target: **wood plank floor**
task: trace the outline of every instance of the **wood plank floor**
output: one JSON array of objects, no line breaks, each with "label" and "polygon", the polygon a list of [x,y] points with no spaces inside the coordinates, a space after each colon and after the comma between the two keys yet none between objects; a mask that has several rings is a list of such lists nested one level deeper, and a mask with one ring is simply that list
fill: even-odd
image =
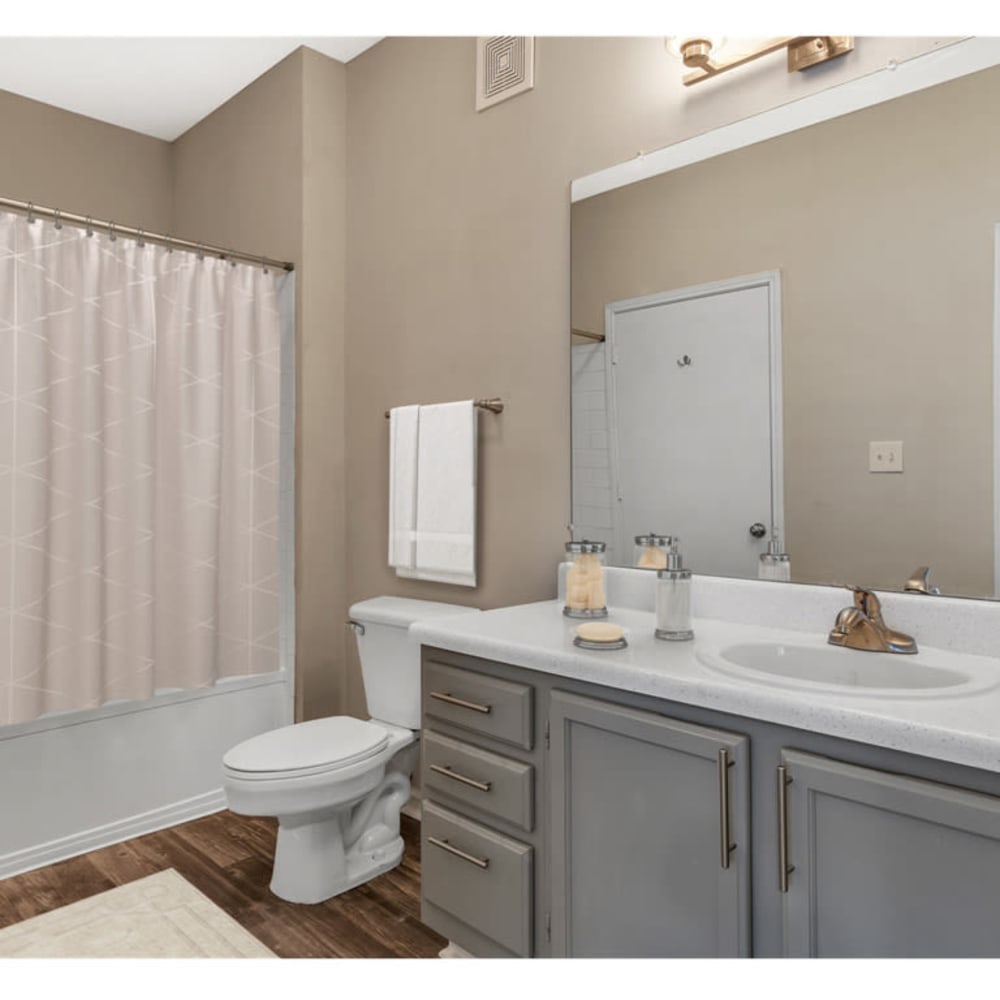
[{"label": "wood plank floor", "polygon": [[268,891],[277,825],[274,819],[240,816],[224,811],[0,881],[0,928],[172,867],[281,958],[434,958],[448,942],[419,921],[420,858],[419,853],[419,824],[408,816],[401,817],[405,849],[401,865],[365,884],[319,905],[288,904]]}]

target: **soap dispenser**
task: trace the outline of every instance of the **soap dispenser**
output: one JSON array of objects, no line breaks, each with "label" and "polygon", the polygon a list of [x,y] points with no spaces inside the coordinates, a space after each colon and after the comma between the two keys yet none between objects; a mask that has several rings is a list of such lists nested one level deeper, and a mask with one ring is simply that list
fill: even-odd
[{"label": "soap dispenser", "polygon": [[691,571],[683,567],[681,554],[678,549],[679,539],[672,537],[667,554],[667,567],[657,571],[656,601],[656,638],[673,641],[691,640],[694,635],[691,618]]},{"label": "soap dispenser", "polygon": [[758,578],[762,580],[783,581],[790,581],[791,577],[790,568],[790,559],[788,555],[781,551],[781,545],[777,532],[772,529],[772,537],[768,545],[768,551],[759,555]]}]

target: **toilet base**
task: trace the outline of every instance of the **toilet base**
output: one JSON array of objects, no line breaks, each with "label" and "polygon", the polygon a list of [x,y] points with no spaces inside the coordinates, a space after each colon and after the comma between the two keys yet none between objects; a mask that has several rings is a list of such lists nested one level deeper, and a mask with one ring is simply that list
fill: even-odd
[{"label": "toilet base", "polygon": [[[402,859],[404,844],[402,837],[398,836],[382,845],[364,850],[360,849],[337,855],[340,826],[338,820],[333,820],[337,825],[336,834],[326,830],[327,840],[318,854],[304,849],[301,837],[295,838],[295,846],[281,852],[282,830],[279,826],[279,843],[276,853],[270,888],[271,892],[280,898],[293,903],[316,904],[341,894],[397,866]],[[328,824],[310,824],[311,830]],[[316,836],[323,836],[323,831],[316,831]],[[306,828],[289,831],[294,834]],[[285,840],[286,846],[290,840],[286,834]]]},{"label": "toilet base", "polygon": [[270,888],[275,895],[289,902],[315,904],[345,892],[398,865],[403,855],[404,842],[400,834],[400,810],[410,796],[409,772],[396,769],[403,763],[409,763],[410,755],[403,754],[396,760],[377,786],[359,802],[317,812],[278,817],[279,826]]}]

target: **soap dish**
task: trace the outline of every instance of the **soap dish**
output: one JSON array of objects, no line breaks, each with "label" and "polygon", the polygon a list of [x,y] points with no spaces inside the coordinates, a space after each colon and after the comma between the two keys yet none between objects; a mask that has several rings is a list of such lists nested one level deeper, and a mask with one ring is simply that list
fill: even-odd
[{"label": "soap dish", "polygon": [[576,647],[591,650],[617,650],[626,648],[628,644],[624,630],[621,626],[606,622],[590,622],[578,626],[573,642]]}]

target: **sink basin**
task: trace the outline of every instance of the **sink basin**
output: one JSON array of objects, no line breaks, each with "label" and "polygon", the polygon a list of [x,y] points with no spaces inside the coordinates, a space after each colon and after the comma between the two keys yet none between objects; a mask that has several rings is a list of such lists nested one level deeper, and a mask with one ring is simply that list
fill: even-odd
[{"label": "sink basin", "polygon": [[954,654],[942,653],[936,660],[908,655],[877,653],[820,645],[748,642],[730,645],[716,651],[700,651],[695,654],[705,666],[734,677],[775,685],[830,690],[873,696],[905,697],[922,694],[933,695],[965,695],[1000,684],[1000,678],[980,675],[940,661],[954,658]]}]

